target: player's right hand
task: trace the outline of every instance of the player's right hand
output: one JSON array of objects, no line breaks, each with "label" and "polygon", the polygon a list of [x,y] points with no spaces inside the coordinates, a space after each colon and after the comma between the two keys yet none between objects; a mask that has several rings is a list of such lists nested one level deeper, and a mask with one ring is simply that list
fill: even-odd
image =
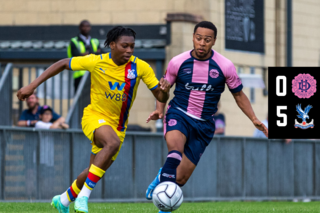
[{"label": "player's right hand", "polygon": [[160,86],[160,89],[165,92],[169,92],[171,87],[171,85],[166,79],[162,78],[161,78],[159,82]]},{"label": "player's right hand", "polygon": [[146,122],[147,123],[151,120],[157,120],[163,118],[163,112],[161,112],[157,110],[156,110],[152,112],[147,119]]},{"label": "player's right hand", "polygon": [[262,122],[257,119],[255,119],[254,121],[253,119],[253,124],[254,124],[256,128],[263,132],[266,137],[268,138],[268,129]]},{"label": "player's right hand", "polygon": [[17,96],[19,100],[23,101],[31,95],[33,94],[34,90],[30,85],[23,87],[17,92]]}]

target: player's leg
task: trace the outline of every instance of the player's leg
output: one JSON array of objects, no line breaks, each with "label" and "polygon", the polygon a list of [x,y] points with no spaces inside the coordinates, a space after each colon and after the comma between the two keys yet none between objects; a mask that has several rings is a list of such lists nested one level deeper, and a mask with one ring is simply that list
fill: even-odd
[{"label": "player's leg", "polygon": [[[169,131],[166,135],[167,144],[168,148],[168,154],[167,159],[163,167],[159,169],[159,171],[157,175],[150,185],[149,185],[147,190],[146,193],[146,198],[151,201],[153,191],[155,188],[160,182],[161,178],[161,174],[167,176],[168,179],[169,177],[168,173],[169,174],[173,174],[175,176],[175,170],[181,159],[181,153],[183,153],[184,145],[186,142],[186,136],[178,130]],[[174,179],[176,178],[171,176],[170,175],[170,179]]]},{"label": "player's leg", "polygon": [[[178,174],[177,168],[179,168],[180,163],[183,158],[182,156],[184,151],[184,147],[187,140],[186,135],[181,132],[182,131],[177,130],[173,130],[166,133],[166,138],[168,150],[168,153],[166,161],[164,165],[159,171],[158,175],[155,179],[149,186],[147,192],[147,199],[152,199],[152,193],[156,186],[160,183],[166,181],[176,182],[176,181],[179,176],[177,176]],[[165,213],[160,210],[159,213]]]},{"label": "player's leg", "polygon": [[114,130],[110,126],[104,125],[95,130],[94,135],[94,145],[101,149],[94,158],[93,162],[90,167],[87,177],[75,203],[75,212],[88,212],[88,200],[92,191],[96,184],[103,176],[105,172],[113,162],[112,158],[116,155],[120,147],[120,140],[118,136]]},{"label": "player's leg", "polygon": [[209,121],[201,121],[190,118],[188,118],[188,122],[191,126],[190,130],[190,134],[188,136],[188,140],[184,147],[184,151],[181,163],[180,164],[177,169],[177,176],[176,183],[182,187],[188,180],[199,162],[201,157],[210,143],[213,137],[215,129],[215,125],[213,120]]},{"label": "player's leg", "polygon": [[181,187],[186,184],[186,183],[192,174],[196,166],[193,162],[188,159],[184,153],[182,159],[177,169],[176,176],[176,183]]},{"label": "player's leg", "polygon": [[168,153],[166,161],[163,167],[159,170],[158,174],[151,184],[148,187],[146,193],[146,198],[151,201],[153,191],[157,185],[161,182],[166,181],[170,181],[175,182],[176,176],[176,169],[180,163],[184,150],[184,146],[187,140],[188,132],[188,126],[185,119],[181,115],[179,110],[174,110],[172,109],[168,110],[164,120],[164,133],[166,140],[168,149]]},{"label": "player's leg", "polygon": [[[80,192],[81,187],[82,188],[85,181],[88,175],[89,169],[89,167],[85,169],[78,175],[77,179],[73,182],[73,183],[65,192],[60,195],[55,196],[52,200],[52,201],[51,205],[55,208],[59,210],[59,212],[64,213],[70,212],[69,211],[69,206],[77,197]],[[90,162],[89,166],[92,164],[95,157],[94,153],[93,155],[92,153],[90,157]]]},{"label": "player's leg", "polygon": [[161,172],[160,173],[160,183],[163,182],[167,181],[176,182],[176,170],[180,163],[182,159],[182,155],[184,151],[184,147],[187,139],[186,137],[181,131],[177,130],[173,130],[166,133],[166,142],[167,140],[168,153],[166,161],[162,168]]}]

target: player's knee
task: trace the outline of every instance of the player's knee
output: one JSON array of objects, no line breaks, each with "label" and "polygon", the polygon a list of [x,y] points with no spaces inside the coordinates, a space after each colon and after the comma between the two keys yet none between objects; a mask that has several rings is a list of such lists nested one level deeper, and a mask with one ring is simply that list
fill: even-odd
[{"label": "player's knee", "polygon": [[111,151],[112,155],[115,155],[118,151],[120,147],[120,140],[115,139],[111,139],[107,141],[106,147]]}]

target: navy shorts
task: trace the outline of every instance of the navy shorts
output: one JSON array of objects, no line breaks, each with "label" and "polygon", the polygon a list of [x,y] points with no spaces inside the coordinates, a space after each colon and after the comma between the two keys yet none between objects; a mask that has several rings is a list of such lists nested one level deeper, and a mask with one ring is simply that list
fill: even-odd
[{"label": "navy shorts", "polygon": [[186,136],[187,140],[184,149],[184,153],[188,158],[192,162],[197,165],[199,161],[201,156],[204,152],[207,146],[211,141],[214,135],[215,127],[215,123],[213,118],[209,120],[205,121],[198,120],[191,117],[187,115],[183,112],[177,109],[171,108],[167,111],[166,117],[165,115],[164,134],[170,131],[177,130],[181,132]]}]

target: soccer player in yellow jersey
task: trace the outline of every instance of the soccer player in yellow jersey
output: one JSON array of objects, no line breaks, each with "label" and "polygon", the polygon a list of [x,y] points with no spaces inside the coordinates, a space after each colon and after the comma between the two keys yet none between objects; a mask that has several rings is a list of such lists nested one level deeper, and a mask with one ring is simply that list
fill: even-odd
[{"label": "soccer player in yellow jersey", "polygon": [[88,70],[91,74],[91,104],[84,109],[84,114],[82,120],[82,128],[85,135],[89,138],[92,143],[92,152],[90,160],[90,168],[86,168],[77,178],[66,192],[53,198],[52,205],[62,213],[69,212],[69,204],[75,200],[75,205],[74,207],[76,212],[88,212],[88,199],[92,190],[116,158],[123,142],[128,121],[129,113],[131,107],[135,99],[140,79],[146,84],[158,101],[165,103],[169,96],[170,83],[162,78],[159,82],[156,78],[152,68],[144,61],[132,55],[134,50],[135,38],[135,32],[131,29],[118,26],[108,32],[105,45],[111,47],[111,52],[99,55],[89,55],[81,57],[74,57],[70,59],[63,59],[55,63],[29,85],[20,89],[17,94],[19,100],[24,100],[33,93],[38,86],[49,78],[59,73],[65,69],[74,70]]}]

